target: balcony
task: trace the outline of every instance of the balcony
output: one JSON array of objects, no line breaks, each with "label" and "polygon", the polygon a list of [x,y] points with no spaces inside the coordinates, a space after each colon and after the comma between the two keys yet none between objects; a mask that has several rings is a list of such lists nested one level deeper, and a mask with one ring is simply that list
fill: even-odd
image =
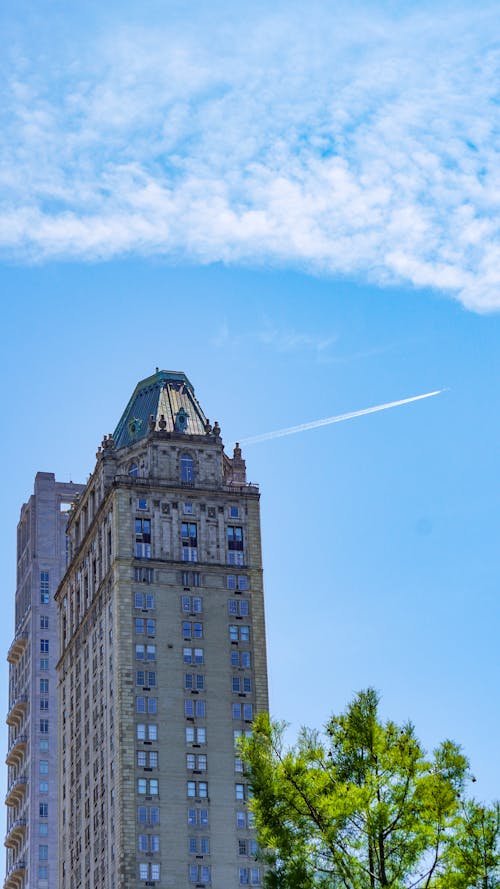
[{"label": "balcony", "polygon": [[24,859],[17,859],[11,866],[7,873],[4,883],[4,889],[20,889],[24,884],[24,880],[26,872],[26,863]]},{"label": "balcony", "polygon": [[21,720],[27,708],[28,702],[28,697],[25,693],[17,697],[11,704],[6,719],[7,725],[17,725]]},{"label": "balcony", "polygon": [[8,828],[4,843],[7,848],[18,848],[22,842],[26,831],[26,818],[17,818]]},{"label": "balcony", "polygon": [[14,766],[19,764],[23,757],[26,749],[28,739],[26,734],[16,735],[16,737],[11,743],[6,756],[6,764],[10,766]]},{"label": "balcony", "polygon": [[7,657],[8,662],[14,664],[19,660],[28,642],[28,633],[24,631],[17,634],[16,635],[8,650]]},{"label": "balcony", "polygon": [[27,783],[27,776],[23,774],[18,776],[13,780],[8,789],[5,800],[5,804],[10,807],[13,807],[19,804],[25,794]]}]

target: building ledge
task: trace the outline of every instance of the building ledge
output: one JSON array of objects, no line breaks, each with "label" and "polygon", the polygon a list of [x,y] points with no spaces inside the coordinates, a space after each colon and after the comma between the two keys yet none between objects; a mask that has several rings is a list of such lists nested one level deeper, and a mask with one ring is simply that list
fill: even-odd
[{"label": "building ledge", "polygon": [[3,844],[8,848],[15,848],[19,846],[24,836],[26,829],[26,818],[19,818],[14,821],[8,830]]},{"label": "building ledge", "polygon": [[4,889],[21,889],[23,884],[26,871],[26,863],[24,859],[18,859],[11,867],[8,872],[4,884]]},{"label": "building ledge", "polygon": [[26,791],[27,781],[26,775],[20,775],[14,779],[8,789],[5,800],[5,804],[10,807],[17,805],[22,799]]},{"label": "building ledge", "polygon": [[26,710],[28,705],[28,696],[25,694],[20,695],[13,701],[7,714],[6,721],[8,725],[15,725],[20,721]]},{"label": "building ledge", "polygon": [[7,655],[7,659],[9,663],[16,663],[20,658],[28,642],[28,632],[24,631],[17,634],[10,646]]},{"label": "building ledge", "polygon": [[12,742],[7,752],[6,759],[6,765],[16,765],[23,758],[27,744],[27,735],[21,734],[16,737]]}]

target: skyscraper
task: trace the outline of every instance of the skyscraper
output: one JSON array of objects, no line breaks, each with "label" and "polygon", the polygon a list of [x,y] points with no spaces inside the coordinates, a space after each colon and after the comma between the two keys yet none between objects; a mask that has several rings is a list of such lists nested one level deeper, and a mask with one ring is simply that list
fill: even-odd
[{"label": "skyscraper", "polygon": [[15,603],[15,636],[7,654],[9,665],[8,745],[6,761],[8,766],[7,794],[6,867],[5,889],[46,889],[57,885],[58,829],[57,802],[58,797],[57,706],[58,615],[53,595],[66,568],[67,552],[66,526],[71,501],[83,489],[83,485],[56,482],[53,473],[38,472],[35,479],[34,493],[22,507],[17,536],[17,583]]},{"label": "skyscraper", "polygon": [[235,741],[248,730],[256,713],[267,710],[267,680],[258,487],[246,482],[245,462],[237,445],[231,457],[225,454],[218,424],[211,425],[196,399],[192,385],[183,373],[159,371],[137,385],[113,435],[103,439],[93,474],[69,517],[70,564],[56,595],[60,617],[60,889],[112,889],[149,886],[177,889],[212,885],[224,889],[244,885],[259,885],[263,877],[248,807],[248,787]]}]

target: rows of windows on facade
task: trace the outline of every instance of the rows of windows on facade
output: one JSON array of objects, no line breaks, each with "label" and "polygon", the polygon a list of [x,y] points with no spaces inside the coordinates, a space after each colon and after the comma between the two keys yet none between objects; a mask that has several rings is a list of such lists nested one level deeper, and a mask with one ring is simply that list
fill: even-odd
[{"label": "rows of windows on facade", "polygon": [[[110,889],[119,886],[187,887],[261,885],[263,877],[249,800],[251,793],[237,743],[250,732],[255,713],[268,709],[258,487],[246,482],[245,465],[237,445],[231,458],[225,453],[218,425],[210,426],[185,375],[161,371],[138,384],[113,436],[106,436],[98,452],[96,466],[86,486],[75,486],[60,542],[61,561],[37,566],[36,594],[32,570],[26,622],[18,624],[10,651],[9,776],[6,888]],[[25,702],[14,705],[22,688]]]}]

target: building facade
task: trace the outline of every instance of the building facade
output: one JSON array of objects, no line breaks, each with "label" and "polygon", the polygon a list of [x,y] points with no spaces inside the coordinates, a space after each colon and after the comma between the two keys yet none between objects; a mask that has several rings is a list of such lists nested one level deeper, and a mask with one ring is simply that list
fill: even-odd
[{"label": "building facade", "polygon": [[8,768],[7,795],[6,864],[5,889],[48,889],[57,885],[58,838],[58,796],[57,663],[59,651],[57,610],[54,594],[67,566],[67,545],[66,530],[70,503],[85,486],[57,482],[53,474],[40,472],[36,475],[33,494],[22,507],[17,532],[17,581],[15,603],[15,635],[8,652],[9,672],[8,747],[6,760]]},{"label": "building facade", "polygon": [[236,740],[250,730],[253,717],[268,708],[262,568],[258,487],[246,482],[245,465],[238,445],[230,458],[225,454],[218,424],[211,426],[196,399],[190,382],[183,373],[159,371],[137,385],[113,436],[104,437],[90,481],[69,516],[70,564],[56,595],[60,620],[60,831],[60,889],[109,889],[154,886],[172,889],[211,886],[221,889],[260,884],[263,876],[248,804],[248,789]]}]

